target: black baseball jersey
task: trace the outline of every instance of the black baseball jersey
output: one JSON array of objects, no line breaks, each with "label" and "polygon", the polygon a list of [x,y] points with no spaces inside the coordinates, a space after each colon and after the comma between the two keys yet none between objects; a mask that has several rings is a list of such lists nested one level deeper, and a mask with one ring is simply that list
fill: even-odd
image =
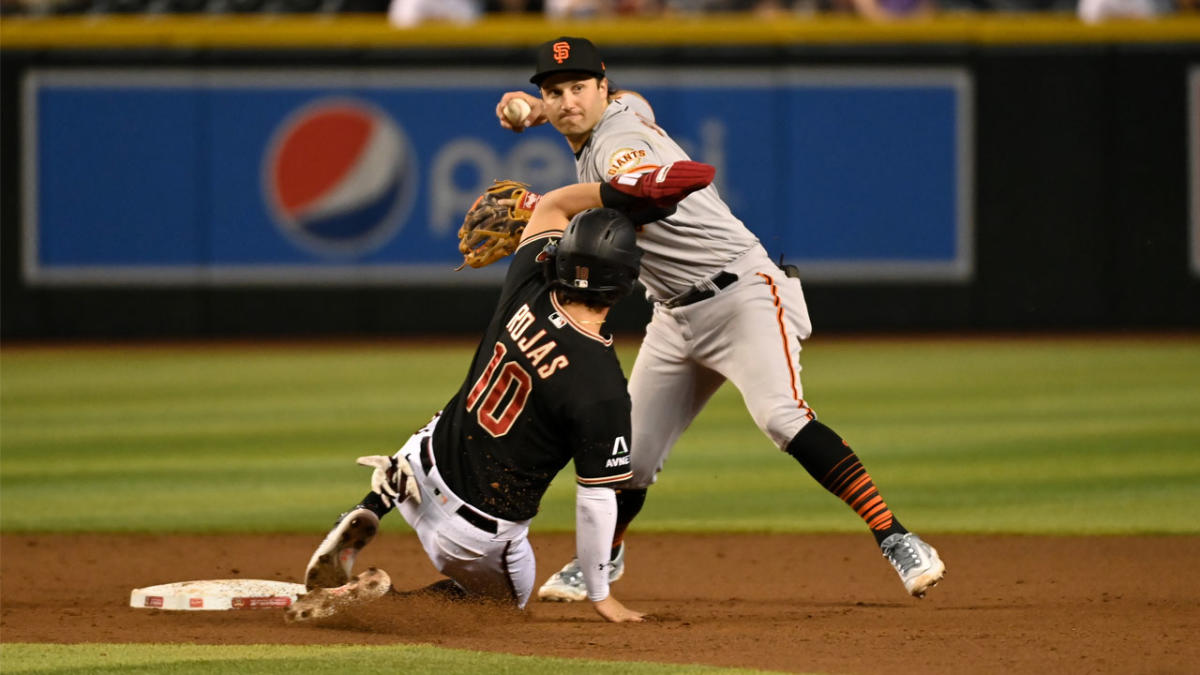
[{"label": "black baseball jersey", "polygon": [[563,311],[543,273],[544,247],[560,233],[531,236],[514,254],[496,311],[475,354],[469,373],[457,394],[446,404],[433,435],[434,461],[448,486],[461,498],[486,513],[514,522],[533,518],[552,479],[573,458],[578,484],[602,487],[631,477],[629,449],[631,405],[627,385],[609,336],[598,336],[576,323]]}]

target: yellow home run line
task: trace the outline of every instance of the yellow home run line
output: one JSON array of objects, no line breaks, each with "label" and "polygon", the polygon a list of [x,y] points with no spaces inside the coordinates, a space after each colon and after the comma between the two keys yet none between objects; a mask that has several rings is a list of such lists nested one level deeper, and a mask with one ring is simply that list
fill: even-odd
[{"label": "yellow home run line", "polygon": [[436,22],[409,29],[392,29],[383,15],[260,15],[133,16],[93,15],[81,17],[6,17],[0,24],[0,49],[169,48],[426,48],[527,47],[563,34],[584,35],[604,46],[708,46],[731,45],[763,46],[929,44],[1002,45],[1200,43],[1200,16],[1177,15],[1147,21],[1127,20],[1087,26],[1071,15],[967,14],[874,24],[852,17],[785,17],[767,20],[741,14],[655,19],[617,19],[582,22],[549,22],[538,16],[493,16],[469,26]]}]

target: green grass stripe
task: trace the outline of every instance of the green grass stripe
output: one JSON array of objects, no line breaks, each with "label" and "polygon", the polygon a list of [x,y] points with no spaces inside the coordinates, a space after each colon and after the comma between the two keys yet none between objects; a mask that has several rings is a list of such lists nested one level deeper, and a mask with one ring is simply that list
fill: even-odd
[{"label": "green grass stripe", "polygon": [[[0,527],[5,531],[318,532],[366,491],[368,472],[353,463],[358,455],[391,453],[460,386],[474,346],[459,344],[381,344],[0,349]],[[1200,533],[1200,522],[1190,516],[1200,491],[1200,341],[1186,338],[848,339],[813,339],[802,352],[804,397],[855,449],[900,520],[917,531],[1053,534]],[[860,532],[861,521],[759,432],[736,389],[724,386],[676,445],[634,528],[641,531]],[[574,528],[574,488],[569,465],[547,492],[534,531],[568,531]],[[626,370],[633,364],[637,339],[624,339],[619,353]]]},{"label": "green grass stripe", "polygon": [[475,675],[481,673],[534,675],[573,672],[649,675],[669,673],[690,674],[718,673],[731,675],[768,672],[753,670],[632,662],[619,662],[522,656],[439,648],[423,645],[365,646],[306,646],[260,645],[230,646],[145,644],[85,644],[63,645],[14,643],[0,645],[0,662],[5,673],[125,673],[135,672],[189,675],[195,673],[241,673],[259,675],[310,675],[389,672]]}]

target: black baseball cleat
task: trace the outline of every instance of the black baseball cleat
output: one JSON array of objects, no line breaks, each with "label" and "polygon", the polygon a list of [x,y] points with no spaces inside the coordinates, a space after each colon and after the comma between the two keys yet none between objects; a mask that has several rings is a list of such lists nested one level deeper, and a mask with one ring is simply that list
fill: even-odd
[{"label": "black baseball cleat", "polygon": [[358,575],[345,584],[332,588],[317,588],[299,597],[295,603],[285,611],[285,623],[295,623],[326,618],[345,611],[349,608],[373,601],[388,593],[391,587],[390,577],[385,571],[372,567]]},{"label": "black baseball cleat", "polygon": [[314,552],[307,566],[305,574],[305,586],[310,591],[317,588],[334,588],[342,586],[350,580],[352,568],[358,552],[373,539],[379,528],[379,517],[369,509],[359,508],[344,514]]}]

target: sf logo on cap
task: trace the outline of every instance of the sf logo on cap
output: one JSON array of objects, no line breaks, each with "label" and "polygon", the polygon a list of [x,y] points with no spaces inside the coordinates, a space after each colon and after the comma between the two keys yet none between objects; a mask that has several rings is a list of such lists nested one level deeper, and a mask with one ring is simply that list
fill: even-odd
[{"label": "sf logo on cap", "polygon": [[553,44],[553,57],[557,63],[562,64],[565,60],[569,58],[571,45],[566,41],[561,41]]}]

